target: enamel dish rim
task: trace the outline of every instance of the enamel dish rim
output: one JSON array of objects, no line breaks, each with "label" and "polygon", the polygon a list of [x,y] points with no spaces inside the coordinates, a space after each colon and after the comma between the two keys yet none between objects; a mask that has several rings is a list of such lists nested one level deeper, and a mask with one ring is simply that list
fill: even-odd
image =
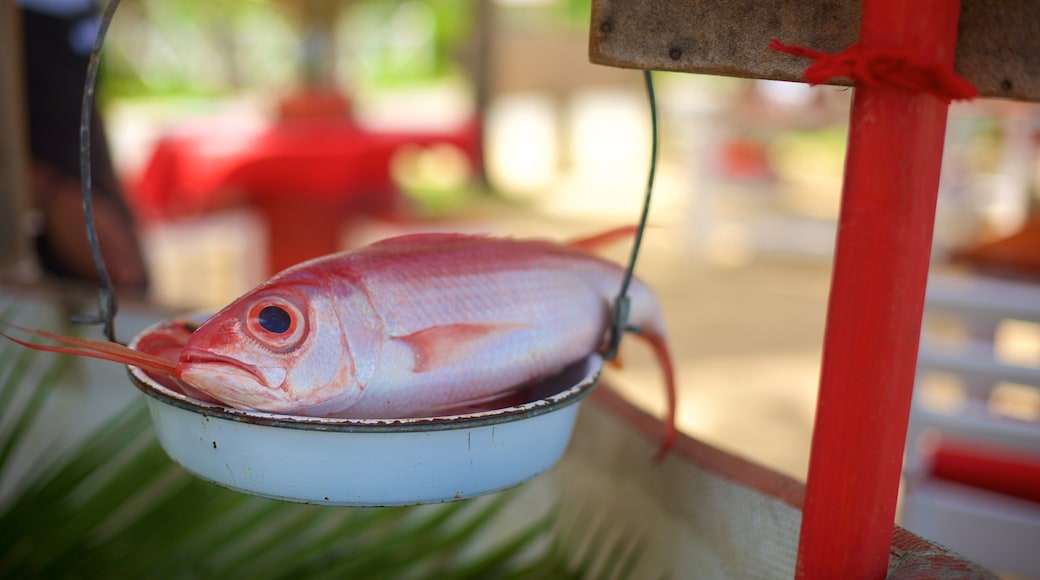
[{"label": "enamel dish rim", "polygon": [[[281,500],[341,506],[388,506],[451,501],[490,493],[518,485],[553,467],[567,447],[581,400],[596,386],[604,361],[594,353],[544,383],[551,386],[539,399],[503,408],[434,417],[387,419],[353,419],[306,417],[242,410],[200,401],[159,384],[138,367],[128,366],[131,381],[145,394],[158,440],[169,456],[197,476],[235,490]],[[162,325],[162,321],[142,331],[129,343],[132,349],[142,337]]]},{"label": "enamel dish rim", "polygon": [[568,367],[561,375],[577,374],[579,366],[583,363],[596,366],[577,384],[542,398],[519,405],[477,412],[429,417],[378,419],[353,419],[298,416],[240,409],[204,402],[168,388],[155,381],[144,371],[138,367],[128,365],[128,371],[136,387],[150,397],[170,405],[206,416],[272,427],[318,431],[351,432],[396,432],[452,430],[510,422],[551,412],[572,403],[588,394],[597,381],[602,361],[598,354],[594,354],[586,359]]}]

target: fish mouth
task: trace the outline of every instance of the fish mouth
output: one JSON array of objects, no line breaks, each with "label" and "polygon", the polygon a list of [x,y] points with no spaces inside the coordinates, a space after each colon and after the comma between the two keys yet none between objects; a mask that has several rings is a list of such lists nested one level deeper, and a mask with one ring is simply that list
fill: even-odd
[{"label": "fish mouth", "polygon": [[250,376],[254,381],[260,385],[267,385],[266,379],[256,366],[246,363],[234,358],[208,351],[192,349],[183,350],[179,359],[180,364],[186,364],[221,365],[228,366],[241,371]]}]

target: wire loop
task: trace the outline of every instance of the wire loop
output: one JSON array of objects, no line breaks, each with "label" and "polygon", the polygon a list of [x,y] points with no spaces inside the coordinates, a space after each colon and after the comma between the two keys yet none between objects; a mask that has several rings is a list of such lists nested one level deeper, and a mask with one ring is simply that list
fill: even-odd
[{"label": "wire loop", "polygon": [[643,73],[650,111],[651,121],[651,158],[647,183],[643,204],[629,260],[618,295],[613,304],[611,325],[607,342],[602,356],[608,361],[616,358],[621,339],[625,332],[638,330],[628,325],[630,300],[627,294],[632,279],[647,222],[658,160],[659,136],[657,107],[651,71],[645,69]]},{"label": "wire loop", "polygon": [[80,170],[85,224],[88,242],[97,272],[100,285],[98,291],[98,315],[73,317],[73,322],[83,324],[102,324],[105,336],[112,342],[117,342],[115,334],[114,320],[118,307],[114,288],[101,252],[93,209],[91,133],[91,115],[94,104],[94,95],[100,57],[108,29],[121,0],[110,0],[104,11],[90,55],[85,79],[81,111],[80,132]]},{"label": "wire loop", "polygon": [[[91,51],[85,82],[81,113],[80,136],[80,167],[86,230],[89,245],[100,283],[98,291],[98,315],[75,317],[73,322],[85,324],[102,324],[104,333],[110,341],[116,342],[114,320],[118,307],[115,291],[100,249],[93,209],[90,136],[91,132],[91,113],[93,106],[97,74],[100,56],[109,27],[121,0],[110,0],[103,14],[97,36]],[[659,138],[657,109],[651,71],[645,70],[643,74],[650,108],[652,139],[650,168],[643,205],[630,257],[620,289],[612,308],[612,319],[607,344],[603,355],[608,361],[616,358],[621,338],[626,331],[635,330],[628,325],[630,302],[628,294],[647,221],[658,159]]]}]

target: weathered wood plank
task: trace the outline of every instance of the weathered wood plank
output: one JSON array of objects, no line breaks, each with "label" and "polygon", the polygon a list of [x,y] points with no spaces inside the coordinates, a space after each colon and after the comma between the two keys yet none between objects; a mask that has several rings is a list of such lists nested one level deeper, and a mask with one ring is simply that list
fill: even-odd
[{"label": "weathered wood plank", "polygon": [[[835,54],[858,40],[861,1],[853,0],[638,0],[593,0],[590,33],[590,59],[593,63],[619,67],[688,72],[738,77],[798,81],[809,60],[765,50],[773,38],[789,43]],[[1040,2],[1033,0],[962,0],[955,70],[977,86],[982,97],[1040,101]]]},{"label": "weathered wood plank", "polygon": [[28,208],[26,173],[28,158],[27,136],[25,123],[24,94],[21,24],[20,12],[15,2],[0,4],[0,270],[21,263],[29,256],[28,240],[24,230],[25,214]]}]

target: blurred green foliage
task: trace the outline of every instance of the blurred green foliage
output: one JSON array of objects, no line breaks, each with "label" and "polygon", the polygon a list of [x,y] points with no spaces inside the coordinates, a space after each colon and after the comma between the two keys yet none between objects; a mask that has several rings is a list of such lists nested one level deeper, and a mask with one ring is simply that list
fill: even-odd
[{"label": "blurred green foliage", "polygon": [[[304,16],[305,0],[122,0],[106,44],[101,82],[105,99],[147,96],[214,96],[242,90],[284,90],[302,80],[306,51],[314,47]],[[435,82],[465,75],[461,64],[477,25],[477,0],[311,0],[326,3],[321,13],[331,13],[332,23],[319,18],[317,24],[329,24],[335,35],[328,56],[332,79],[338,85],[364,91]],[[587,26],[590,0],[557,0],[541,3],[521,3],[515,6],[495,3],[499,23],[510,21],[513,12],[534,17],[545,25],[571,27],[579,31]]]},{"label": "blurred green foliage", "polygon": [[[560,506],[519,506],[519,490],[448,504],[391,508],[334,508],[274,501],[230,491],[194,477],[166,457],[152,431],[148,411],[140,398],[67,450],[56,452],[54,442],[41,445],[38,435],[55,434],[78,409],[51,405],[61,391],[73,358],[40,353],[0,340],[0,513],[0,578],[457,578],[582,578],[594,564],[604,566],[617,578],[626,578],[641,554],[639,539],[615,532],[608,522],[588,517],[590,512],[575,506],[576,519],[566,526],[560,523]],[[508,510],[532,516],[527,524],[511,521]],[[0,315],[0,323],[9,318],[10,309]]]}]

